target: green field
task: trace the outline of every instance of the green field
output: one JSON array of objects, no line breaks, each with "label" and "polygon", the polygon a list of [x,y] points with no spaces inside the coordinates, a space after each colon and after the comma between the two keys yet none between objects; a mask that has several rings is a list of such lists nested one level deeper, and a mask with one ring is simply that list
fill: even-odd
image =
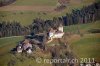
[{"label": "green field", "polygon": [[0,38],[0,55],[2,55],[4,53],[9,52],[7,51],[11,50],[11,48],[15,46],[19,41],[23,39],[23,37],[19,37],[21,36],[17,37],[10,37]]},{"label": "green field", "polygon": [[91,23],[78,25],[73,25],[66,27],[64,27],[64,31],[67,32],[72,32],[74,34],[78,34],[77,27],[78,27],[80,31],[83,35],[83,37],[79,37],[79,35],[75,36],[76,37],[72,36],[72,38],[69,42],[71,45],[72,49],[75,54],[79,59],[82,58],[95,58],[96,61],[100,61],[100,55],[99,50],[100,52],[100,46],[99,48],[100,44],[100,33],[91,33],[87,31],[95,29],[100,29],[100,21],[96,21],[95,23]]},{"label": "green field", "polygon": [[43,19],[53,19],[51,18],[55,15],[49,14],[44,15],[46,14],[42,14],[45,12],[39,12],[25,11],[18,11],[12,12],[2,11],[4,12],[0,12],[0,21],[4,21],[11,22],[15,21],[19,22],[23,25],[28,25],[32,23],[34,21],[32,20],[38,17],[42,18]]},{"label": "green field", "polygon": [[16,0],[16,2],[12,4],[15,5],[44,5],[55,6],[55,5],[57,2],[57,0]]},{"label": "green field", "polygon": [[73,47],[73,50],[75,54],[76,54],[78,58],[94,58],[96,62],[97,61],[100,61],[100,52],[99,54],[100,48],[100,34],[86,34],[85,36],[80,39],[76,41],[73,41],[71,46]]},{"label": "green field", "polygon": [[[23,55],[23,57],[21,54],[17,54],[16,56],[10,53],[10,52],[14,47],[15,49],[15,47],[18,43],[20,41],[24,39],[23,37],[20,36],[16,37],[10,37],[0,38],[0,60],[1,58],[0,62],[0,66],[9,66],[9,63],[14,61],[15,62],[14,66],[34,66],[32,65],[39,66],[41,65],[48,66],[46,65],[51,66],[51,64],[35,63],[37,62],[32,58],[27,57]],[[12,66],[11,64],[10,66]]]},{"label": "green field", "polygon": [[100,46],[99,48],[100,44],[100,34],[86,34],[82,37],[79,37],[79,35],[75,36],[72,36],[71,40],[69,42],[73,52],[78,59],[85,58],[94,58],[95,60],[95,61],[99,62],[100,60],[100,55],[99,50],[100,52]]},{"label": "green field", "polygon": [[[32,23],[33,19],[40,17],[41,18],[46,20],[47,19],[52,19],[54,17],[58,17],[67,15],[65,14],[67,13],[71,13],[72,9],[79,9],[83,7],[83,6],[87,6],[93,3],[94,3],[95,0],[85,0],[82,2],[78,2],[74,0],[71,0],[70,4],[68,5],[66,9],[60,12],[52,11],[51,10],[45,11],[47,10],[42,7],[47,6],[45,7],[49,9],[49,6],[52,6],[52,9],[56,8],[57,4],[57,0],[43,0],[45,1],[39,0],[17,0],[16,2],[10,5],[9,6],[9,7],[4,9],[4,11],[0,10],[0,22],[3,21],[11,22],[15,21],[19,22],[23,25],[28,25]],[[14,10],[9,10],[9,9],[13,7],[14,6],[18,6],[18,7],[13,9],[19,9],[17,8],[21,6],[30,6],[37,7],[41,7],[41,9],[34,10],[36,9],[30,10],[19,10],[15,11],[17,10],[12,11]],[[9,11],[5,11],[5,9],[8,9]]]},{"label": "green field", "polygon": [[100,28],[100,21],[96,21],[94,24],[94,22],[86,24],[81,24],[68,26],[66,27],[65,25],[64,30],[66,32],[78,33],[78,30],[82,33],[84,34],[89,33],[88,30],[96,29]]},{"label": "green field", "polygon": [[[16,2],[10,5],[42,5],[49,6],[53,6],[57,5],[58,1],[59,0],[16,0]],[[69,0],[71,1],[71,5],[79,5],[81,1],[81,0],[77,1],[79,0]],[[88,0],[83,0],[82,2],[84,3],[81,3],[81,5],[85,3],[86,4],[88,4],[95,1],[96,0],[90,0],[86,1]],[[78,2],[78,3],[77,4],[77,2]]]},{"label": "green field", "polygon": [[[46,5],[55,6],[55,5],[57,2],[57,0],[15,0],[17,1],[10,5]],[[3,0],[0,0],[0,2],[2,1],[5,2]]]}]

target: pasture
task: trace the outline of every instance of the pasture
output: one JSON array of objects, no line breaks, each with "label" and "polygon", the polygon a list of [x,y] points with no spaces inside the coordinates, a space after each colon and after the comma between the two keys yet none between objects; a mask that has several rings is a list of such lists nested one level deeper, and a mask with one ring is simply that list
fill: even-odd
[{"label": "pasture", "polygon": [[24,5],[40,5],[51,6],[55,6],[55,5],[57,1],[58,0],[16,0],[16,2],[10,5],[21,5],[19,6]]},{"label": "pasture", "polygon": [[[69,44],[71,44],[72,49],[75,54],[79,59],[82,58],[93,58],[97,61],[100,61],[100,55],[99,50],[100,52],[100,46],[99,48],[100,44],[100,33],[90,33],[89,30],[98,29],[96,28],[100,29],[100,21],[95,21],[97,22],[92,23],[77,25],[73,25],[66,27],[64,27],[64,31],[67,32],[72,32],[74,34],[75,32],[76,35],[72,35],[68,40]],[[78,34],[77,36],[78,32],[78,27],[79,29],[81,34],[82,32],[83,36],[84,37],[80,37]]]},{"label": "pasture", "polygon": [[95,60],[95,61],[99,62],[100,60],[100,55],[99,50],[100,52],[100,46],[99,48],[100,44],[100,34],[85,34],[84,37],[81,38],[71,42],[71,46],[73,51],[75,54],[79,59],[82,58],[94,58]]},{"label": "pasture", "polygon": [[78,31],[79,29],[81,33],[85,34],[89,33],[88,30],[96,29],[100,28],[100,22],[99,24],[100,21],[95,21],[97,22],[94,22],[86,24],[81,24],[68,26],[64,26],[64,31],[67,32],[78,33]]},{"label": "pasture", "polygon": [[1,7],[0,8],[0,22],[3,21],[11,22],[15,21],[19,22],[23,25],[28,25],[32,23],[33,19],[40,17],[41,18],[45,20],[48,19],[52,19],[54,17],[58,17],[65,16],[67,12],[68,13],[71,13],[72,9],[79,9],[83,7],[83,6],[87,6],[93,3],[94,2],[96,1],[94,0],[85,0],[82,2],[78,2],[78,0],[74,1],[76,0],[71,0],[70,4],[69,4],[65,10],[57,12],[58,11],[54,11],[54,10],[57,6],[57,0],[43,0],[45,1],[39,0],[16,0],[16,2],[7,6]]}]

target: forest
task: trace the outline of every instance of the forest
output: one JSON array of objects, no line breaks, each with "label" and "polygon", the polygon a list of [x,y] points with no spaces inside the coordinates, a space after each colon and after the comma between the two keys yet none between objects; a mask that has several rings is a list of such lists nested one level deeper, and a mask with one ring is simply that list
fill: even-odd
[{"label": "forest", "polygon": [[0,7],[8,5],[16,1],[17,0],[0,0]]}]

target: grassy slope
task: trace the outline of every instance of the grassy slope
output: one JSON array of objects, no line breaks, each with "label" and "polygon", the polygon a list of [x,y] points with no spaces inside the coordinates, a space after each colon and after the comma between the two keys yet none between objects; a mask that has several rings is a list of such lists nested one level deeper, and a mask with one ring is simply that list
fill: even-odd
[{"label": "grassy slope", "polygon": [[9,37],[7,38],[0,38],[0,55],[1,55],[7,52],[13,47],[18,43],[16,42],[18,42],[24,38],[22,37]]},{"label": "grassy slope", "polygon": [[[43,19],[52,19],[50,18],[54,16],[49,14],[45,15],[44,16],[43,12],[39,12],[25,11],[18,11],[12,12],[8,12],[4,11],[6,12],[0,12],[0,21],[8,21],[12,22],[15,21],[19,22],[23,25],[28,25],[32,23],[33,19],[37,17],[41,17]],[[4,17],[2,17],[3,14]],[[23,18],[22,19],[22,17],[23,17]]]},{"label": "grassy slope", "polygon": [[95,29],[95,28],[99,28],[100,30],[100,21],[96,21],[95,23],[91,23],[79,25],[73,25],[68,27],[64,27],[64,31],[67,32],[77,33],[78,31],[77,30],[77,26],[79,26],[80,32],[83,33],[84,36],[83,37],[79,37],[79,35],[75,36],[70,36],[72,37],[68,39],[70,40],[68,40],[71,45],[73,51],[76,55],[78,58],[95,58],[96,61],[100,61],[100,55],[99,50],[100,52],[100,33],[96,33],[92,34],[88,32],[88,30]]},{"label": "grassy slope", "polygon": [[[7,66],[10,61],[13,61],[11,62],[15,61],[15,62],[14,66],[34,66],[32,65],[37,66],[41,66],[39,65],[48,66],[46,65],[51,66],[51,64],[49,64],[37,63],[33,58],[29,58],[25,56],[20,56],[22,55],[18,54],[15,56],[14,55],[9,53],[11,49],[15,47],[16,45],[16,43],[17,45],[19,41],[23,40],[23,37],[19,36],[21,37],[10,37],[0,38],[0,60],[1,58],[0,62],[0,66]],[[42,54],[41,53],[41,55],[42,55]],[[37,54],[37,56],[38,56],[38,55]],[[43,56],[44,56],[44,55],[43,54]]]},{"label": "grassy slope", "polygon": [[[85,0],[82,2],[77,3],[76,1],[72,0],[71,0],[70,4],[64,11],[60,12],[50,12],[52,13],[48,12],[44,12],[46,11],[42,12],[28,11],[0,11],[0,21],[17,21],[21,23],[22,25],[26,25],[31,24],[31,23],[34,18],[41,17],[43,19],[52,19],[54,17],[63,16],[67,14],[65,13],[69,13],[73,10],[71,9],[75,9],[78,8],[79,9],[83,7],[84,6],[86,6],[94,2],[96,0]],[[27,0],[17,0],[16,2],[10,5],[11,6],[17,5],[18,6],[23,6],[24,5],[29,6],[27,5],[35,6],[33,5],[38,6],[46,6],[44,5],[50,6],[54,6],[54,8],[55,8],[57,4],[57,0],[52,0],[54,1],[50,0],[43,0],[45,1],[39,0],[29,0],[31,1]],[[45,13],[43,12],[48,13],[46,15],[42,13]],[[22,13],[24,14],[21,14]]]},{"label": "grassy slope", "polygon": [[80,32],[84,33],[88,33],[88,30],[98,28],[100,28],[100,22],[99,24],[100,21],[95,21],[97,22],[94,22],[86,24],[73,25],[69,26],[65,27],[67,26],[64,27],[64,31],[67,32],[77,33],[79,31],[77,30],[79,27]]},{"label": "grassy slope", "polygon": [[16,2],[11,5],[46,5],[51,6],[55,6],[55,3],[58,1],[56,0],[17,0]]},{"label": "grassy slope", "polygon": [[[0,58],[1,58],[0,62],[0,66],[6,66],[4,64],[8,63],[9,60],[11,59],[11,55],[9,55],[9,51],[14,47],[16,46],[17,42],[18,42],[24,38],[21,37],[13,37],[9,38],[0,38]],[[7,61],[7,62],[6,62],[6,61]]]},{"label": "grassy slope", "polygon": [[95,58],[96,61],[100,61],[100,52],[99,54],[100,48],[100,34],[88,34],[86,35],[79,40],[75,41],[73,41],[71,46],[73,47],[73,50],[75,54],[76,54],[78,58]]}]

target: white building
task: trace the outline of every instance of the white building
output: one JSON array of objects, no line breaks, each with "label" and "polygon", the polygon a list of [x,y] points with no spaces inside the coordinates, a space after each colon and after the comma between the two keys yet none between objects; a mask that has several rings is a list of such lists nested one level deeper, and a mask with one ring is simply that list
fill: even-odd
[{"label": "white building", "polygon": [[59,31],[63,32],[63,27],[60,23],[60,26],[58,28]]},{"label": "white building", "polygon": [[49,39],[58,38],[62,38],[62,37],[64,34],[63,30],[63,26],[61,25],[60,25],[57,30],[51,29],[49,33]]},{"label": "white building", "polygon": [[64,32],[56,32],[53,37],[54,38],[62,38],[62,37],[64,34]]}]

